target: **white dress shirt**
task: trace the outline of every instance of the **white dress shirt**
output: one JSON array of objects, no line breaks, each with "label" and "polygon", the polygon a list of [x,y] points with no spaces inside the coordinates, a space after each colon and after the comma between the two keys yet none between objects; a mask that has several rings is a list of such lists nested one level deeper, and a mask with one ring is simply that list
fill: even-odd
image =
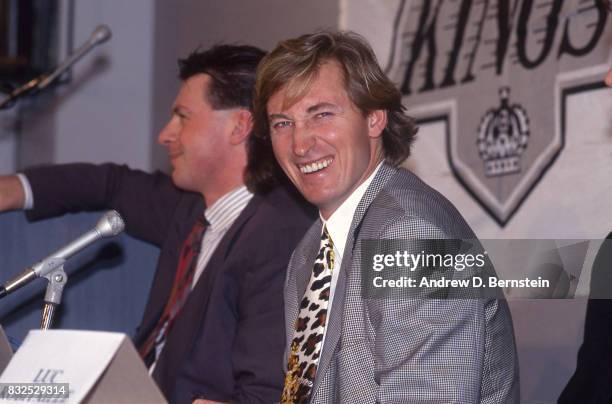
[{"label": "white dress shirt", "polygon": [[26,176],[22,173],[17,173],[17,176],[22,186],[24,194],[24,204],[22,208],[24,210],[33,209],[34,205],[32,188]]},{"label": "white dress shirt", "polygon": [[240,186],[226,194],[219,199],[211,206],[204,211],[204,215],[208,223],[203,239],[192,284],[192,288],[194,287],[216,248],[223,237],[254,195],[249,192],[245,186]]},{"label": "white dress shirt", "polygon": [[[321,215],[324,227],[326,227],[334,245],[334,265],[332,269],[332,277],[330,287],[330,296],[327,311],[327,319],[329,320],[339,273],[351,224],[358,205],[366,191],[382,164],[382,161],[367,179],[361,184],[353,192],[326,221]],[[325,329],[322,344],[322,348],[325,342],[327,327]]]}]

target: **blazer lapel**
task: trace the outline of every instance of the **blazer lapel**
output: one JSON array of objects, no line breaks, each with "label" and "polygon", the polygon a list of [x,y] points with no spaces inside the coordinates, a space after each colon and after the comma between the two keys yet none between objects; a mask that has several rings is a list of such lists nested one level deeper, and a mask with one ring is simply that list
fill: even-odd
[{"label": "blazer lapel", "polygon": [[358,236],[361,223],[370,205],[380,191],[388,181],[397,171],[397,169],[383,162],[383,164],[370,184],[357,207],[351,224],[346,243],[344,253],[335,291],[330,315],[326,329],[326,334],[322,353],[313,387],[313,396],[322,380],[332,359],[341,334],[343,312],[345,296],[349,271],[354,270],[359,270],[359,263],[357,263],[353,269],[353,252]]},{"label": "blazer lapel", "polygon": [[190,307],[195,304],[194,311],[198,313],[204,313],[214,286],[216,276],[223,270],[225,260],[230,253],[232,248],[241,229],[256,211],[260,203],[260,197],[255,194],[251,200],[237,218],[222,239],[215,249],[194,288],[190,294],[183,310],[190,313]]},{"label": "blazer lapel", "polygon": [[[314,263],[320,247],[321,242],[322,224],[321,220],[318,219],[312,236],[307,241],[307,245],[306,250],[308,253],[305,260],[306,264]],[[312,269],[312,265],[305,271],[296,271],[296,281],[298,296],[296,303],[299,306],[301,300],[305,292],[310,279]],[[297,311],[296,316],[297,318]]]},{"label": "blazer lapel", "polygon": [[197,218],[204,210],[204,204],[201,197],[187,197],[182,200],[181,205],[177,209],[177,213],[174,219],[174,223],[168,231],[168,239],[164,244],[159,259],[157,271],[149,295],[141,323],[138,328],[134,341],[139,345],[144,342],[159,320],[170,296],[173,285],[176,272],[176,267],[178,263],[178,256],[184,242]]},{"label": "blazer lapel", "polygon": [[285,294],[286,332],[286,357],[288,360],[288,347],[290,347],[293,338],[295,321],[298,315],[300,303],[303,297],[310,279],[311,271],[319,249],[322,229],[322,222],[319,217],[304,236],[303,241],[306,244],[300,250],[303,254],[295,254],[292,259],[291,267],[289,268]]}]

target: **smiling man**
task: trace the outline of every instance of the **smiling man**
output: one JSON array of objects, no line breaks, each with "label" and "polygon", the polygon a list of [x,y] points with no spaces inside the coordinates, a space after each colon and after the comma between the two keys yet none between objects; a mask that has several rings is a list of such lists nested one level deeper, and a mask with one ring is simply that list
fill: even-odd
[{"label": "smiling man", "polygon": [[[259,140],[270,148],[281,167],[305,198],[319,208],[320,218],[310,229],[295,251],[289,265],[285,293],[287,371],[282,403],[411,403],[416,402],[499,403],[518,402],[518,368],[510,317],[506,302],[494,299],[368,299],[362,289],[361,239],[474,239],[475,235],[451,203],[408,171],[398,167],[408,156],[416,128],[401,106],[401,94],[381,70],[371,49],[361,37],[351,33],[318,32],[281,42],[259,65],[256,87],[255,106],[256,134],[267,134]],[[249,168],[251,179],[264,183],[273,171],[258,158]]]}]

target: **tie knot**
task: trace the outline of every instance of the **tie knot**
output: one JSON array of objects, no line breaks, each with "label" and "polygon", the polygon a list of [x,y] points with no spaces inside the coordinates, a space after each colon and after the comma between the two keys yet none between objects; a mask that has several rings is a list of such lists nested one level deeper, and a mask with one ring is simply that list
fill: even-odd
[{"label": "tie knot", "polygon": [[197,254],[201,251],[201,245],[205,229],[208,227],[208,223],[204,215],[200,215],[197,219],[192,229],[188,239],[188,243],[191,249]]},{"label": "tie knot", "polygon": [[[329,263],[330,269],[333,269],[334,263],[334,246],[333,241],[327,229],[326,224],[323,228],[323,233],[322,233],[320,250],[323,251],[328,250],[328,257],[327,262]],[[325,251],[324,254],[325,256]]]},{"label": "tie knot", "polygon": [[323,228],[322,238],[322,242],[326,242],[333,246],[333,241],[325,224]]},{"label": "tie knot", "polygon": [[205,228],[210,225],[204,214],[201,215],[199,215],[196,220],[196,225],[202,227],[200,228]]}]

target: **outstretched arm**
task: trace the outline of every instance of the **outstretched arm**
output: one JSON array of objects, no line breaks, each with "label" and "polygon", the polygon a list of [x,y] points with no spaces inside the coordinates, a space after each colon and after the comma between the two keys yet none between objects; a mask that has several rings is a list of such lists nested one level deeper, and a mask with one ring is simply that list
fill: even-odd
[{"label": "outstretched arm", "polygon": [[[125,165],[107,164],[98,165],[82,163],[55,165],[25,169],[24,173],[31,187],[34,208],[26,210],[26,215],[29,220],[37,220],[49,218],[69,213],[115,209],[122,215],[126,223],[126,231],[133,236],[159,246],[165,238],[168,228],[173,219],[175,208],[183,193],[176,188],[168,176],[158,172],[151,174],[131,169]],[[17,204],[9,199],[11,205]]]}]

